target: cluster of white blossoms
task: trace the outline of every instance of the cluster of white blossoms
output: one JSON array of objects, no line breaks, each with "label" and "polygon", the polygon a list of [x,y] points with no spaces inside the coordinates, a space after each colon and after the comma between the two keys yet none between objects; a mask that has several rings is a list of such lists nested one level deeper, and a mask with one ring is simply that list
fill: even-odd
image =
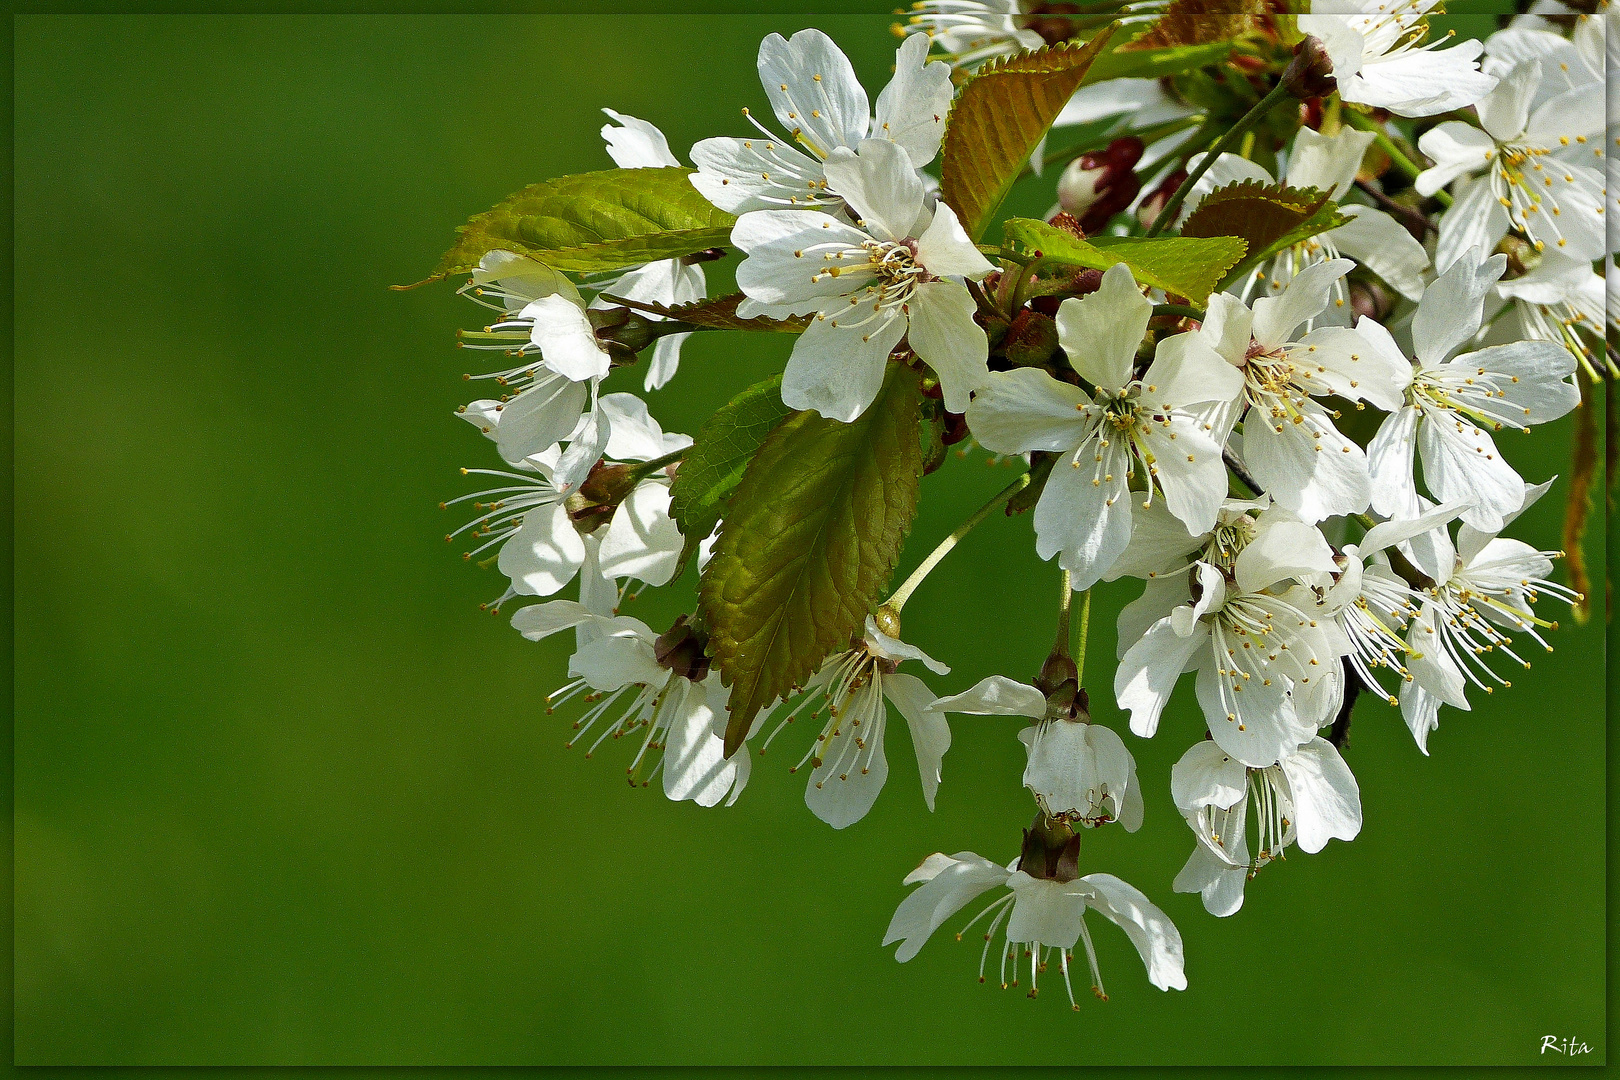
[{"label": "cluster of white blossoms", "polygon": [[[1431,0],[1314,0],[1288,15],[1255,15],[1233,40],[1200,42],[1197,5],[1154,3],[1041,7],[1014,0],[924,0],[899,30],[892,77],[873,105],[844,53],[817,29],[763,40],[757,70],[780,131],[698,141],[685,168],[653,124],[611,111],[602,133],[622,187],[633,170],[679,170],[729,229],[729,244],[680,252],[678,231],[592,216],[590,242],[544,243],[540,224],[485,243],[463,291],[498,314],[461,344],[499,354],[498,394],[462,408],[504,461],[487,488],[452,501],[476,515],[451,534],[508,580],[493,606],[532,597],[510,620],[530,640],[573,630],[568,679],[546,702],[574,716],[572,744],[625,740],[629,780],[705,806],[736,803],[750,777],[750,755],[782,739],[807,776],[806,806],[835,830],[861,822],[885,787],[891,738],[909,739],[929,810],[942,783],[953,715],[1020,716],[1034,820],[1011,862],[936,852],[912,872],[884,939],[904,962],[970,902],[994,894],[961,928],[983,933],[979,975],[1035,991],[1054,961],[1069,998],[1076,945],[1093,991],[1105,997],[1087,912],[1121,926],[1159,989],[1187,988],[1180,931],[1138,888],[1084,865],[1086,829],[1144,825],[1144,793],[1125,737],[1092,717],[1084,644],[1092,588],[1134,577],[1144,585],[1118,617],[1112,697],[1133,738],[1192,740],[1165,782],[1191,833],[1191,856],[1160,888],[1196,894],[1217,917],[1239,910],[1247,881],[1291,846],[1309,854],[1358,835],[1364,809],[1342,747],[1361,693],[1395,704],[1423,754],[1442,716],[1502,687],[1556,625],[1537,603],[1584,601],[1577,588],[1551,580],[1560,554],[1499,535],[1551,486],[1503,457],[1507,439],[1570,414],[1615,369],[1602,272],[1618,248],[1607,174],[1604,76],[1616,15],[1543,2],[1484,41],[1427,40]],[[882,482],[913,485],[962,437],[1028,471],[935,549],[895,593],[851,596],[840,544],[819,541],[842,508],[793,502],[821,470],[860,469],[861,451],[818,449],[894,415],[935,433],[937,458]],[[965,691],[941,695],[952,669],[899,637],[903,603],[968,529],[1000,508],[1030,512],[1035,549],[1062,581],[1057,643],[1031,682],[991,673]],[[1067,107],[993,98],[1008,116],[1040,115],[1016,174],[986,176],[976,189],[1001,190],[1064,160],[1054,212],[998,244],[981,243],[989,210],[954,177],[994,161],[952,142],[953,111],[967,94],[1033,94],[1009,73],[1029,50],[1064,59],[1102,48],[1119,77],[1072,83]],[[614,374],[646,354],[645,390],[675,378],[683,341],[701,330],[794,331],[764,435],[717,414],[714,436],[668,434]],[[766,626],[734,626],[736,593],[769,585],[778,562],[844,590],[854,622],[789,590]],[[618,612],[627,590],[667,584],[694,558],[703,580],[700,607],[662,631]],[[1177,291],[1174,261],[1213,237],[1226,242],[1201,294]],[[702,264],[734,253],[737,294],[709,298]],[[1180,72],[1152,45],[1165,40],[1221,50]],[[752,497],[784,508],[768,535],[748,535]],[[788,650],[799,674],[773,685],[760,673],[771,650]],[[710,579],[721,561],[757,574],[746,587]],[[1046,152],[1048,130],[1085,132],[1070,151]],[[802,470],[773,490],[765,459]],[[1186,674],[1199,714],[1170,705]],[[772,456],[764,449],[812,427],[819,435]],[[843,548],[878,543],[855,525]]]}]

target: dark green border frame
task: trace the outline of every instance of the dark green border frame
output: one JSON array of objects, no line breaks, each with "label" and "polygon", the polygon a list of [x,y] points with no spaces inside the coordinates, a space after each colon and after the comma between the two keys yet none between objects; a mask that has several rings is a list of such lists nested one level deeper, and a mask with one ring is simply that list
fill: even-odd
[{"label": "dark green border frame", "polygon": [[[3,92],[5,96],[7,163],[13,163],[15,16],[31,14],[359,14],[532,14],[567,13],[728,15],[732,14],[839,15],[887,12],[893,5],[878,0],[773,0],[767,5],[745,0],[522,0],[507,3],[398,0],[390,3],[320,2],[316,0],[218,0],[212,3],[143,4],[108,0],[83,0],[77,3],[6,4]],[[345,1080],[380,1080],[385,1077],[524,1076],[601,1079],[649,1075],[691,1078],[717,1076],[746,1080],[824,1074],[854,1080],[869,1077],[898,1078],[950,1077],[954,1080],[989,1080],[1005,1076],[1005,1068],[917,1068],[667,1067],[663,1068],[363,1067],[96,1067],[17,1067],[13,1065],[14,1025],[0,1029],[0,1068],[19,1077],[52,1080],[69,1077],[152,1078],[180,1075],[197,1078],[341,1077]],[[1107,1069],[1107,1073],[1140,1076],[1174,1075],[1201,1078],[1243,1077],[1260,1071],[1290,1076],[1351,1074],[1452,1077],[1484,1073],[1493,1077],[1545,1075],[1546,1067],[1509,1067],[1487,1070],[1363,1067],[1293,1069],[1140,1067]],[[8,183],[3,191],[4,213],[0,217],[0,285],[8,299],[0,309],[5,341],[14,357],[14,189]],[[0,872],[6,885],[0,900],[0,915],[9,929],[14,920],[13,805],[8,802]],[[1516,9],[1511,0],[1450,0],[1447,14],[1510,14]],[[7,708],[0,743],[0,782],[10,789],[13,781],[13,709]],[[14,557],[14,487],[8,484],[0,492],[0,510],[7,524],[0,546],[8,563]],[[5,618],[0,632],[8,654],[14,655],[14,578],[8,577],[3,587]],[[0,399],[8,431],[14,423],[14,360],[0,374]],[[1607,1043],[1614,1046],[1616,970],[1609,956]],[[14,1013],[13,979],[9,968],[0,984],[6,1015]],[[1614,835],[1611,830],[1607,851],[1609,896],[1616,895]],[[14,438],[0,444],[0,461],[9,475],[14,469]],[[1608,806],[1616,807],[1615,761],[1610,740]],[[1620,705],[1620,693],[1611,681],[1605,694],[1612,714]],[[1027,1069],[1028,1075],[1071,1075],[1076,1069]],[[1607,554],[1611,579],[1620,563],[1613,545]],[[1331,1015],[1322,1015],[1323,1037],[1331,1037]],[[8,699],[14,702],[14,677],[7,669]],[[1611,637],[1608,667],[1614,671],[1615,645]]]}]

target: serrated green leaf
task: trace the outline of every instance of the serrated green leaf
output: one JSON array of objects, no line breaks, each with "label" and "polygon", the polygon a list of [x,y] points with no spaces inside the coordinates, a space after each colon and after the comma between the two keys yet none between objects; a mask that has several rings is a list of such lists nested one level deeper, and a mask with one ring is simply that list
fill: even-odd
[{"label": "serrated green leaf", "polygon": [[486,252],[501,248],[533,256],[555,269],[574,272],[593,272],[620,269],[651,261],[680,257],[727,243],[735,217],[712,206],[688,181],[692,169],[674,168],[618,169],[567,176],[531,185],[460,227],[457,242],[443,258],[433,277],[437,278],[472,269]]},{"label": "serrated green leaf", "polygon": [[1199,68],[1220,63],[1229,55],[1232,45],[1230,41],[1222,40],[1198,44],[1157,47],[1130,48],[1131,42],[1127,42],[1098,56],[1087,73],[1082,86],[1117,78],[1157,78],[1184,73]]},{"label": "serrated green leaf", "polygon": [[1180,234],[1185,237],[1241,236],[1247,241],[1251,252],[1259,253],[1306,222],[1328,202],[1332,194],[1311,188],[1301,189],[1250,179],[1218,188],[1206,195],[1181,226]]},{"label": "serrated green leaf", "polygon": [[1053,45],[985,66],[965,83],[950,112],[942,147],[941,185],[943,200],[950,206],[971,238],[978,239],[1050,126],[1084,78],[1094,58],[1105,48],[1113,30],[1106,28],[1085,45]]},{"label": "serrated green leaf", "polygon": [[732,497],[713,556],[701,579],[701,615],[710,635],[709,650],[731,692],[725,745],[728,755],[741,744],[756,713],[807,680],[830,653],[848,647],[891,574],[916,510],[921,460],[919,425],[920,386],[915,371],[891,364],[883,391],[863,415],[847,425],[806,410],[787,418],[763,442]]},{"label": "serrated green leaf", "polygon": [[681,575],[700,544],[708,537],[722,517],[726,505],[764,439],[793,411],[782,402],[780,373],[743,391],[711,416],[699,430],[692,445],[683,456],[671,488],[671,514],[685,537],[676,576]]},{"label": "serrated green leaf", "polygon": [[761,317],[745,318],[737,316],[737,306],[745,298],[742,292],[673,306],[641,301],[625,300],[604,294],[604,300],[624,304],[637,310],[661,315],[708,329],[793,333],[802,333],[808,325],[808,317],[790,317],[780,320]]},{"label": "serrated green leaf", "polygon": [[1040,251],[1044,260],[1104,271],[1123,261],[1139,283],[1153,286],[1202,304],[1216,285],[1243,257],[1247,247],[1241,238],[1228,236],[1205,238],[1171,237],[1151,238],[1099,237],[1089,241],[1035,219],[1013,218],[1004,223],[1005,236],[1032,251]]}]

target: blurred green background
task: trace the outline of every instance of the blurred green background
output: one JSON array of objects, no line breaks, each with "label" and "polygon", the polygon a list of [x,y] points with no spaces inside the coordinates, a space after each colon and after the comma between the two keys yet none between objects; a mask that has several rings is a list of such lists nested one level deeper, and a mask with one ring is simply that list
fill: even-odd
[{"label": "blurred green background", "polygon": [[[1576,1036],[1604,1054],[1603,628],[1565,623],[1551,654],[1469,715],[1447,711],[1425,759],[1394,710],[1364,702],[1348,749],[1368,817],[1360,839],[1266,869],[1236,917],[1217,921],[1169,885],[1194,843],[1168,797],[1168,768],[1204,727],[1187,684],[1154,741],[1130,740],[1149,796],[1145,830],[1088,835],[1082,865],[1133,881],[1174,917],[1186,940],[1188,992],[1154,991],[1122,932],[1092,920],[1112,1000],[1071,1013],[1056,989],[1035,1003],[975,981],[978,947],[944,931],[904,967],[878,944],[910,868],[936,849],[1011,859],[1030,813],[1014,720],[959,718],[935,814],[924,810],[902,727],[892,729],[890,784],[866,821],[836,834],[804,809],[794,741],[760,761],[741,806],[707,811],[626,786],[619,753],[563,752],[569,716],[545,716],[540,698],[563,680],[568,643],[531,644],[477,608],[502,587],[446,546],[440,500],[471,489],[456,467],[495,464],[492,445],[451,415],[479,358],[453,350],[453,332],[482,318],[447,285],[388,292],[425,274],[462,220],[530,181],[609,165],[597,134],[604,105],[662,124],[678,154],[705,135],[747,133],[739,108],[765,109],[752,62],[761,36],[817,25],[840,41],[875,97],[893,61],[887,17],[19,17],[16,35],[16,1059],[19,1064],[623,1064],[1536,1063],[1542,1035]],[[1029,678],[1049,645],[1057,575],[1034,557],[1028,520],[993,519],[973,534],[907,606],[906,638],[956,666],[934,688],[954,693],[993,671]],[[733,393],[780,367],[790,342],[714,334],[690,341],[678,380],[650,400],[667,429],[690,431]],[[973,454],[929,476],[903,570],[1013,474]],[[1527,477],[1568,472],[1569,420],[1503,442]],[[1111,676],[1114,613],[1135,591],[1126,583],[1097,591],[1090,673],[1104,687]],[[1541,548],[1558,548],[1563,480],[1516,530]],[[629,608],[658,627],[691,603],[691,579]],[[1050,186],[1028,182],[1009,209],[1038,214],[1052,202]],[[1125,727],[1103,691],[1097,719]],[[1460,17],[1463,33],[1488,32],[1491,19]]]}]

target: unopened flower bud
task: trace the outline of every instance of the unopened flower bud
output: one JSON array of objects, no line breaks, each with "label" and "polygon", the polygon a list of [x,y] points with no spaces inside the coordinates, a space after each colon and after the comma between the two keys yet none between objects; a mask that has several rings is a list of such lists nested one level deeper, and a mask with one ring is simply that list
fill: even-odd
[{"label": "unopened flower bud", "polygon": [[1151,227],[1187,176],[1186,170],[1178,169],[1167,176],[1155,190],[1138,206],[1137,215],[1140,222],[1144,227]]},{"label": "unopened flower bud", "polygon": [[1294,56],[1282,76],[1282,82],[1293,96],[1302,99],[1320,98],[1332,94],[1337,88],[1331,59],[1322,41],[1314,36],[1308,35],[1295,47]]},{"label": "unopened flower bud", "polygon": [[1057,194],[1064,212],[1078,219],[1079,227],[1087,234],[1099,232],[1113,216],[1126,208],[1140,191],[1140,181],[1133,170],[1143,153],[1143,141],[1134,137],[1123,137],[1113,141],[1103,151],[1086,154],[1070,163],[1057,182]]}]

